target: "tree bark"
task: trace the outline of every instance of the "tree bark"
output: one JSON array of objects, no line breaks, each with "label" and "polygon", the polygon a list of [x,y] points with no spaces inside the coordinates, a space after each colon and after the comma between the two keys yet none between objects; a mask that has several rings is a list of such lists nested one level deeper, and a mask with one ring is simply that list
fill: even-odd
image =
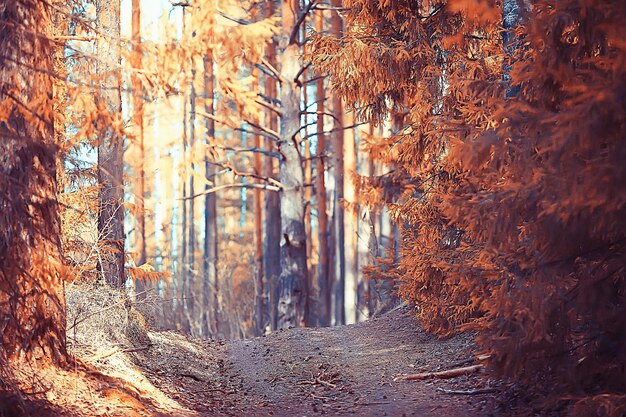
[{"label": "tree bark", "polygon": [[[331,322],[332,294],[332,287],[330,279],[329,243],[328,234],[327,193],[325,180],[327,151],[326,138],[324,131],[325,96],[324,85],[324,81],[321,77],[316,83],[317,121],[316,128],[318,133],[317,138],[317,162],[316,189],[317,203],[319,246],[319,265],[317,281],[319,289],[318,314],[318,326],[329,326]],[[317,15],[316,25],[316,29],[319,34],[323,31],[323,13],[321,12]]]},{"label": "tree bark", "polygon": [[[205,195],[204,203],[205,209],[204,221],[205,225],[203,271],[203,305],[202,332],[205,337],[210,334],[219,335],[219,307],[217,294],[219,286],[217,267],[218,257],[217,222],[217,204],[216,193],[210,193]],[[212,50],[204,58],[204,90],[205,100],[204,111],[208,114],[214,114],[215,110],[214,97],[214,80]],[[205,154],[205,178],[215,184],[216,179],[215,172],[215,165],[211,163],[210,150],[215,138],[215,123],[213,119],[206,117],[206,140],[207,150]],[[207,183],[205,190],[211,188]]]},{"label": "tree bark", "polygon": [[[107,283],[115,287],[122,288],[125,284],[124,261],[124,205],[123,170],[123,137],[111,127],[107,125],[101,133],[98,146],[98,166],[97,170],[99,187],[98,231],[101,254],[98,267]],[[102,78],[101,82],[104,87],[98,97],[103,101],[107,111],[113,115],[121,113],[120,70],[121,61],[120,46],[120,0],[96,0],[97,28],[102,35],[96,42],[97,57],[96,72]]]},{"label": "tree bark", "polygon": [[[254,319],[255,325],[255,334],[258,336],[264,334],[265,330],[265,317],[264,288],[263,277],[264,279],[263,256],[263,190],[257,188],[254,191],[254,223],[255,255],[255,315]],[[260,177],[263,175],[263,166],[260,153],[254,152],[254,173]],[[254,91],[258,91],[258,71],[255,67],[253,70],[254,83],[253,85]],[[261,149],[261,135],[254,135],[254,145],[255,149]],[[256,181],[261,184],[261,179]],[[260,121],[254,120],[256,124]]]},{"label": "tree bark", "polygon": [[51,7],[45,2],[18,0],[1,4],[0,18],[0,100],[3,104],[0,119],[0,262],[0,321],[2,328],[0,335],[0,365],[22,354],[41,353],[60,365],[66,360],[65,313],[63,279],[67,272],[62,264],[56,171],[58,147],[55,142],[54,119],[56,94],[52,94],[55,49],[48,37],[52,34]]},{"label": "tree bark", "polygon": [[[345,224],[345,285],[349,290],[345,295],[346,322],[351,323],[358,321],[358,250],[357,243],[358,217],[356,209],[356,201],[355,188],[353,178],[356,172],[356,158],[355,135],[354,128],[349,128],[344,130],[343,150],[344,160],[344,199],[348,207]],[[352,126],[354,123],[354,117],[352,113],[345,113],[343,116],[344,126]]]},{"label": "tree bark", "polygon": [[[343,114],[343,110],[341,98],[337,95],[333,93],[332,104],[332,110],[334,117],[334,123],[332,137],[333,161],[333,172],[335,180],[334,213],[333,218],[335,239],[335,253],[337,257],[335,260],[335,280],[334,284],[335,306],[335,323],[338,325],[346,323],[345,304],[345,226],[343,202],[344,194],[344,178],[343,147],[344,133],[342,124]],[[341,16],[334,10],[331,17],[331,33],[337,37],[341,36],[342,28],[342,23]],[[332,5],[336,7],[341,7],[341,0],[333,0]]]},{"label": "tree bark", "polygon": [[[280,197],[278,193],[266,193],[265,210],[265,233],[264,256],[264,269],[268,286],[269,312],[271,329],[276,331],[278,324],[278,284],[281,271],[280,263],[281,255],[280,243],[281,239],[281,224]],[[277,87],[275,79],[269,76],[265,80],[265,93],[267,97],[277,98]],[[274,158],[267,158],[265,169],[266,178],[276,178],[276,163]],[[273,41],[268,47],[267,54],[267,61],[276,68],[276,46]],[[269,129],[275,131],[279,130],[276,115],[269,109],[267,115]],[[268,1],[267,17],[271,17],[275,14],[276,1]],[[267,139],[267,151],[275,151],[275,145],[271,139]]]},{"label": "tree bark", "polygon": [[[138,171],[135,184],[136,216],[136,248],[138,255],[136,265],[143,265],[147,261],[146,246],[145,198],[145,170],[144,133],[143,120],[144,110],[141,84],[136,74],[133,74],[131,81],[132,85],[133,119],[133,123],[136,129],[136,138],[138,149],[138,159],[135,166]],[[141,69],[142,63],[142,52],[140,47],[141,37],[141,19],[140,0],[132,0],[132,38],[134,51],[132,57],[132,63],[133,69]],[[140,280],[136,280],[135,285],[136,294],[141,298],[145,298],[145,291],[146,287],[145,283]]]},{"label": "tree bark", "polygon": [[278,328],[307,326],[308,281],[307,277],[306,236],[304,221],[304,176],[297,138],[300,130],[300,95],[295,84],[295,80],[299,71],[298,44],[290,39],[290,33],[295,23],[298,9],[298,2],[293,0],[282,2],[282,36],[280,42],[280,70],[283,81],[281,87],[280,98],[283,113],[280,126],[281,138],[279,145],[283,157],[279,165],[279,178],[282,185],[280,206],[281,210],[281,272],[279,280]]},{"label": "tree bark", "polygon": [[[187,277],[187,290],[185,296],[185,300],[187,319],[190,324],[190,331],[194,332],[195,326],[194,322],[195,312],[195,285],[196,281],[195,254],[196,247],[195,220],[195,197],[189,200],[188,230],[188,254]],[[196,98],[195,82],[196,74],[195,61],[193,57],[190,59],[191,72],[189,104],[190,108],[189,113],[189,162],[190,166],[189,175],[189,196],[195,196],[194,176],[195,170],[194,156],[195,134]]]}]

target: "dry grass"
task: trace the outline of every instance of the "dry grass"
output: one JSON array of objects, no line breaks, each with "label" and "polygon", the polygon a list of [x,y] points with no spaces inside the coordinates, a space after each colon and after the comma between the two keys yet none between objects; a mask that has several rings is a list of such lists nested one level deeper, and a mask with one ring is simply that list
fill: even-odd
[{"label": "dry grass", "polygon": [[[148,380],[138,356],[149,351],[152,345],[144,316],[138,312],[134,304],[124,292],[103,285],[71,283],[66,288],[67,307],[68,349],[75,359],[69,367],[63,369],[53,366],[44,359],[17,361],[11,364],[11,373],[14,377],[11,389],[4,392],[0,390],[0,416],[69,416],[73,417],[94,416],[193,416],[192,412],[167,396]],[[142,311],[150,312],[150,299],[141,301]]]},{"label": "dry grass", "polygon": [[143,315],[138,312],[129,296],[122,291],[104,285],[94,284],[81,284],[71,283],[66,290],[67,310],[68,346],[71,353],[89,363],[97,363],[102,366],[111,365],[116,369],[132,359],[132,355],[121,355],[118,353],[131,353],[139,349],[147,349],[151,344],[147,331],[146,321]]}]

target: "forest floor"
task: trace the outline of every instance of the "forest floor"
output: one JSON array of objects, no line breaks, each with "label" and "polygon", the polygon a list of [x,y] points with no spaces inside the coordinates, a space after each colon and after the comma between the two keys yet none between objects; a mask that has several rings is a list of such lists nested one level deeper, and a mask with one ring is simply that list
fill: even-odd
[{"label": "forest floor", "polygon": [[[39,385],[48,385],[40,405],[31,397],[29,408],[39,410],[32,415],[45,415],[37,407],[50,411],[49,415],[82,416],[310,416],[318,415],[335,416],[351,415],[368,416],[472,416],[513,415],[512,410],[503,411],[501,407],[504,387],[484,374],[418,381],[393,380],[398,376],[425,371],[440,371],[465,365],[474,355],[472,337],[467,334],[440,340],[420,329],[409,308],[403,307],[363,323],[327,328],[291,329],[248,340],[227,342],[192,339],[173,332],[149,332],[151,347],[119,350],[114,353],[99,353],[64,377],[57,372],[42,378],[39,371]],[[487,388],[490,392],[473,395],[452,395],[449,390],[467,391]],[[121,356],[132,356],[132,365],[120,360]]]}]

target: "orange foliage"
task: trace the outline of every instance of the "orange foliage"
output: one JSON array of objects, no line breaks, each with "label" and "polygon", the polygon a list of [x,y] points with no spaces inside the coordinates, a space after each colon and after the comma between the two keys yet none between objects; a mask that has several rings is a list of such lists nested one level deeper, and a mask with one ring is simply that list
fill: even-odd
[{"label": "orange foliage", "polygon": [[432,330],[446,334],[467,326],[480,330],[479,342],[491,355],[491,365],[501,373],[527,381],[541,381],[556,392],[616,395],[613,401],[601,396],[585,399],[572,411],[589,409],[589,400],[610,404],[606,415],[618,415],[626,387],[626,234],[626,146],[624,139],[626,132],[626,11],[621,2],[563,1],[504,2],[504,10],[492,1],[384,2],[346,1],[348,28],[342,38],[315,35],[310,55],[315,64],[333,75],[333,86],[363,119],[380,122],[390,115],[402,114],[407,125],[389,140],[367,141],[373,157],[394,168],[385,178],[371,178],[368,186],[381,189],[393,187],[394,193],[369,193],[371,205],[383,198],[403,229],[402,255],[394,274],[400,277],[400,294],[417,305],[419,318]]}]

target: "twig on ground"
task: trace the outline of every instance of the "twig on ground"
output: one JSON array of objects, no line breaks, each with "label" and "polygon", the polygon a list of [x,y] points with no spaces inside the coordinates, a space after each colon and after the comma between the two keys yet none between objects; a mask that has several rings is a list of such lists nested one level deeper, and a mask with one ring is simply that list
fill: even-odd
[{"label": "twig on ground", "polygon": [[416,374],[402,375],[395,377],[393,381],[403,380],[407,381],[422,380],[434,378],[442,379],[453,378],[460,376],[481,372],[485,367],[481,364],[470,366],[459,368],[455,368],[443,371],[435,372],[425,372]]},{"label": "twig on ground", "polygon": [[89,362],[93,362],[102,360],[114,355],[120,352],[119,346],[118,348],[117,346],[112,349],[101,354],[97,354],[87,357],[81,358]]},{"label": "twig on ground", "polygon": [[494,388],[477,389],[467,390],[450,390],[441,388],[437,388],[437,391],[439,391],[446,394],[455,395],[478,395],[498,392],[498,390]]},{"label": "twig on ground", "polygon": [[339,376],[339,372],[333,372],[329,374],[324,372],[322,372],[315,377],[310,380],[303,380],[298,382],[299,385],[312,385],[314,386],[319,385],[323,385],[331,388],[335,388],[337,387],[336,383],[341,382],[341,378]]},{"label": "twig on ground", "polygon": [[315,395],[314,393],[310,393],[311,397],[314,399],[315,399],[323,401],[329,401],[334,399],[330,397],[328,397]]}]

